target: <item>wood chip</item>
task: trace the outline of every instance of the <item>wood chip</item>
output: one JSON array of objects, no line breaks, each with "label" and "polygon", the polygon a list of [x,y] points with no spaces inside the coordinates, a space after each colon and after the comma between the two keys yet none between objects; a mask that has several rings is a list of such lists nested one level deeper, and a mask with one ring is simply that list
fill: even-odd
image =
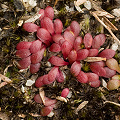
[{"label": "wood chip", "polygon": [[79,111],[88,104],[88,101],[85,101],[83,102],[79,105],[75,111],[75,114],[78,114]]},{"label": "wood chip", "polygon": [[64,97],[58,96],[57,95],[56,99],[62,101],[62,102],[66,102],[67,104],[67,101]]},{"label": "wood chip", "polygon": [[98,57],[86,57],[88,58],[84,59],[84,61],[91,62],[104,61],[106,61],[106,58]]},{"label": "wood chip", "polygon": [[44,105],[45,105],[45,93],[42,86],[41,88],[40,86],[39,90],[39,94],[41,98]]}]

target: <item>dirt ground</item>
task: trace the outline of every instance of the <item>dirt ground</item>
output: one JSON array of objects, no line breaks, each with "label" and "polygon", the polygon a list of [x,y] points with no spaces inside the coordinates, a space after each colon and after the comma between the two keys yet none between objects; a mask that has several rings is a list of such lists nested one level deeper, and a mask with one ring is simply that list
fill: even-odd
[{"label": "dirt ground", "polygon": [[[0,74],[4,75],[13,81],[11,83],[6,85],[0,88],[0,120],[120,120],[120,87],[116,90],[109,91],[102,85],[98,88],[93,88],[86,84],[82,84],[76,81],[76,78],[72,76],[69,70],[70,66],[65,67],[67,68],[62,68],[66,74],[66,80],[62,83],[58,83],[56,82],[52,84],[44,86],[45,95],[50,98],[56,98],[54,97],[59,96],[63,88],[69,88],[73,95],[69,98],[67,98],[67,103],[60,101],[57,102],[56,106],[53,111],[54,113],[53,117],[46,117],[40,116],[40,111],[43,105],[36,103],[33,99],[35,94],[39,93],[39,90],[33,85],[29,87],[26,86],[26,81],[32,77],[33,75],[29,73],[28,69],[20,72],[18,68],[15,65],[13,61],[17,59],[15,55],[16,45],[21,41],[32,41],[36,39],[36,35],[33,33],[29,33],[23,30],[22,25],[18,26],[19,20],[24,20],[32,16],[37,12],[39,8],[44,8],[49,5],[53,7],[56,10],[54,19],[59,18],[63,23],[65,29],[70,25],[71,21],[76,20],[81,26],[81,30],[80,35],[83,37],[87,32],[91,33],[93,37],[100,33],[104,33],[106,36],[106,43],[102,46],[105,48],[109,48],[114,43],[113,38],[109,32],[100,24],[90,12],[95,10],[93,8],[90,10],[86,10],[82,4],[81,7],[84,11],[84,13],[79,13],[74,5],[74,0],[37,0],[36,6],[30,9],[30,7],[26,8],[21,1],[17,0],[0,0]],[[108,12],[112,14],[112,10],[120,7],[119,1],[111,0],[95,0],[96,4],[103,9]],[[41,62],[42,65],[39,71],[35,76],[41,76],[46,73],[48,73],[49,68],[46,63],[51,54],[47,49],[46,54]],[[120,40],[120,19],[114,20],[118,17],[112,19],[108,19],[119,29],[117,31],[113,31],[116,37]],[[89,101],[86,105],[76,113],[74,112],[83,101]],[[120,62],[120,57],[116,55],[119,55],[120,49],[117,49],[115,58]],[[23,93],[21,89],[23,85],[27,90]],[[66,6],[73,9],[73,11],[67,10]],[[100,77],[100,80],[104,79],[107,83],[108,79]],[[39,19],[34,22],[39,25]],[[112,103],[105,101],[110,101],[114,103]]]}]

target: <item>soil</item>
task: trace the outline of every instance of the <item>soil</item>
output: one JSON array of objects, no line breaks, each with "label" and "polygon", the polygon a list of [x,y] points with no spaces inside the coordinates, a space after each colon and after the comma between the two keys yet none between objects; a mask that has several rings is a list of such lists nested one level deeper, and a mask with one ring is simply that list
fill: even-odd
[{"label": "soil", "polygon": [[[82,84],[75,80],[77,79],[71,75],[70,71],[70,66],[60,68],[65,71],[66,76],[66,80],[62,83],[55,82],[49,85],[43,87],[46,96],[50,98],[54,98],[61,95],[60,94],[63,88],[69,88],[73,95],[69,98],[67,98],[67,103],[60,101],[57,102],[56,106],[53,111],[55,116],[51,117],[44,116],[46,117],[40,116],[40,111],[43,105],[36,103],[33,99],[35,94],[39,94],[39,90],[33,85],[27,88],[26,92],[24,94],[21,90],[22,85],[25,86],[27,80],[31,78],[32,74],[30,74],[28,69],[21,72],[19,70],[15,65],[13,61],[17,59],[15,55],[16,45],[21,41],[32,41],[36,39],[36,35],[33,33],[29,33],[23,30],[22,26],[17,25],[19,21],[22,17],[26,17],[31,16],[35,14],[39,8],[44,8],[49,5],[53,7],[59,12],[55,14],[55,18],[59,18],[63,23],[65,29],[70,25],[71,21],[75,20],[82,25],[80,35],[83,37],[87,32],[91,33],[93,37],[100,33],[103,29],[103,32],[106,36],[106,42],[103,47],[108,49],[113,43],[113,38],[107,30],[103,28],[101,29],[101,24],[89,13],[95,9],[89,11],[85,10],[84,14],[78,12],[74,6],[74,0],[44,0],[44,2],[41,0],[37,0],[37,6],[29,10],[25,8],[21,1],[17,0],[1,0],[0,3],[0,73],[3,75],[7,67],[8,68],[5,76],[11,79],[13,82],[4,86],[0,90],[0,119],[3,120],[89,120],[120,120],[120,106],[115,105],[110,103],[105,103],[106,100],[114,102],[120,104],[120,87],[116,90],[110,91],[103,87],[102,85],[98,88],[93,88],[86,84]],[[120,7],[117,1],[111,0],[96,0],[96,4],[105,10],[110,13],[112,9]],[[46,54],[41,62],[41,67],[39,71],[36,75],[41,76],[48,73],[51,68],[46,64],[48,59],[51,54],[47,48]],[[113,19],[109,19],[118,29],[118,31],[114,31],[114,35],[115,34],[119,40],[120,38],[120,20],[116,21]],[[75,111],[80,104],[85,101],[89,101],[76,115]],[[70,7],[73,7],[74,11],[67,11],[65,8],[66,5]],[[101,77],[100,76],[100,80],[105,79],[106,83],[109,80]],[[39,19],[34,22],[39,25]],[[118,49],[116,53],[117,55],[120,51]],[[120,62],[119,56],[117,58],[118,62]],[[81,5],[81,9],[85,7]],[[84,22],[88,20],[88,23]],[[59,1],[55,4],[55,3],[56,1]]]}]

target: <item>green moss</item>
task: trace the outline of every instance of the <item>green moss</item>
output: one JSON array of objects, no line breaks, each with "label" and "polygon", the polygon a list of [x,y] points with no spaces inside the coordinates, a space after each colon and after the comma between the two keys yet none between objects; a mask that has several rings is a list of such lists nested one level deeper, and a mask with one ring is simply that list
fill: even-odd
[{"label": "green moss", "polygon": [[87,114],[86,111],[82,111],[81,116],[81,117],[85,118]]},{"label": "green moss", "polygon": [[20,94],[20,92],[16,91],[14,93],[14,97],[18,97]]},{"label": "green moss", "polygon": [[68,27],[70,24],[71,20],[67,19],[66,20],[66,21],[64,25],[66,27]]},{"label": "green moss", "polygon": [[4,75],[9,78],[10,78],[10,72],[8,72]]},{"label": "green moss", "polygon": [[89,22],[89,17],[86,17],[85,20],[85,29],[87,29],[88,30],[90,26],[89,27],[90,20]]},{"label": "green moss", "polygon": [[16,22],[14,21],[13,20],[10,24],[11,27],[14,28],[17,26]]},{"label": "green moss", "polygon": [[47,53],[46,48],[44,52],[44,57],[46,57]]},{"label": "green moss", "polygon": [[82,43],[80,46],[82,50],[85,46],[83,43]]},{"label": "green moss", "polygon": [[82,102],[82,100],[80,99],[76,100],[74,100],[75,105],[76,104]]},{"label": "green moss", "polygon": [[89,72],[90,70],[90,64],[86,62],[82,68],[84,72]]},{"label": "green moss", "polygon": [[20,79],[16,78],[14,78],[12,79],[13,83],[17,83],[20,82]]},{"label": "green moss", "polygon": [[28,95],[31,95],[31,90],[28,90]]},{"label": "green moss", "polygon": [[7,46],[3,46],[2,49],[3,52],[8,53],[9,52],[9,48]]},{"label": "green moss", "polygon": [[67,110],[67,115],[71,117],[72,119],[73,115],[73,110],[72,110],[70,105],[67,105],[67,108],[68,112]]},{"label": "green moss", "polygon": [[6,44],[8,46],[10,46],[10,39],[7,39]]}]

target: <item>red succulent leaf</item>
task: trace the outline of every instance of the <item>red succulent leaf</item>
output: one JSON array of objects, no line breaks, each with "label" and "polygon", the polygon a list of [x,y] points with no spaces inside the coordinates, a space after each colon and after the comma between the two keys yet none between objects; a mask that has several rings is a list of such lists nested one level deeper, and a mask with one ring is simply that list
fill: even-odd
[{"label": "red succulent leaf", "polygon": [[61,97],[62,97],[66,98],[69,93],[69,89],[68,88],[64,88],[61,93]]},{"label": "red succulent leaf", "polygon": [[[47,41],[45,40],[51,41],[52,39],[50,33],[44,28],[39,28],[37,31],[37,36],[42,42]],[[42,40],[43,40],[44,41],[42,41]]]},{"label": "red succulent leaf", "polygon": [[59,67],[56,66],[54,67],[49,71],[48,76],[48,81],[52,82],[55,81],[56,77],[57,76]]},{"label": "red succulent leaf", "polygon": [[[52,99],[51,99],[45,96],[45,104],[43,105],[48,106],[55,104],[57,101],[58,100]],[[41,98],[39,94],[36,94],[34,97],[35,102],[42,104],[43,103]]]},{"label": "red succulent leaf", "polygon": [[39,29],[37,28],[41,28],[40,27],[33,23],[29,22],[23,24],[23,28],[28,32],[35,32]]},{"label": "red succulent leaf", "polygon": [[107,49],[103,50],[100,54],[99,52],[98,57],[102,57],[108,59],[112,59],[110,58],[114,57],[115,53],[115,51],[111,49]]},{"label": "red succulent leaf", "polygon": [[39,17],[40,21],[43,17],[44,19],[44,9],[40,9],[39,14],[41,14],[40,19]]},{"label": "red succulent leaf", "polygon": [[52,36],[54,33],[54,26],[52,20],[48,17],[44,17],[41,21],[41,27],[45,28]]},{"label": "red succulent leaf", "polygon": [[74,33],[73,35],[72,31],[65,31],[63,35],[65,40],[67,40],[69,43],[73,45],[75,38]]},{"label": "red succulent leaf", "polygon": [[105,35],[104,34],[100,34],[96,36],[95,37],[93,40],[92,44],[92,48],[97,49],[101,48],[99,47],[103,45],[106,39]]},{"label": "red succulent leaf", "polygon": [[106,71],[106,75],[103,77],[107,78],[110,78],[116,74],[116,71],[111,69],[107,67],[104,67],[105,71]]},{"label": "red succulent leaf", "polygon": [[57,56],[53,56],[51,57],[50,57],[48,61],[52,64],[56,66],[62,66],[70,64],[69,63],[64,61],[64,60]]},{"label": "red succulent leaf", "polygon": [[50,18],[52,20],[54,17],[54,11],[52,7],[50,6],[48,6],[46,7],[44,13],[45,11],[45,16]]},{"label": "red succulent leaf", "polygon": [[73,20],[70,26],[72,32],[73,32],[75,36],[76,38],[79,34],[80,30],[80,26],[78,22],[74,21]]},{"label": "red succulent leaf", "polygon": [[89,51],[90,50],[85,49],[81,49],[77,51],[77,58],[78,62],[79,60],[83,60],[88,57]]},{"label": "red succulent leaf", "polygon": [[29,56],[30,56],[31,53],[30,52],[28,49],[21,49],[16,51],[16,56],[20,58],[25,58]]},{"label": "red succulent leaf", "polygon": [[81,70],[81,66],[80,62],[75,61],[72,65],[70,69],[71,73],[75,76],[79,76],[77,75],[79,74]]},{"label": "red succulent leaf", "polygon": [[91,82],[99,80],[99,76],[97,74],[90,72],[88,73],[86,73],[86,74],[88,78],[88,83]]},{"label": "red succulent leaf", "polygon": [[59,41],[62,39],[64,39],[62,35],[60,34],[54,34],[52,37],[54,42],[59,44]]},{"label": "red succulent leaf", "polygon": [[81,50],[82,39],[83,38],[79,36],[77,37],[76,38],[74,42],[73,47],[77,52],[80,48]]},{"label": "red succulent leaf", "polygon": [[71,64],[76,61],[77,57],[77,52],[75,50],[71,50],[71,51],[68,56],[69,63]]},{"label": "red succulent leaf", "polygon": [[47,74],[45,75],[44,76],[43,81],[42,81],[44,85],[47,85],[52,83],[54,81],[50,82],[48,79],[48,74]]},{"label": "red succulent leaf", "polygon": [[44,46],[43,48],[36,53],[32,54],[31,56],[31,60],[32,64],[34,64],[39,63],[42,59],[44,54],[45,48]]},{"label": "red succulent leaf", "polygon": [[61,50],[61,48],[59,44],[55,43],[53,43],[50,47],[49,51],[50,50],[52,52],[60,52]]},{"label": "red succulent leaf", "polygon": [[96,61],[98,62],[92,62],[89,64],[94,65],[101,65],[99,66],[103,67],[105,66],[105,62],[101,61]]},{"label": "red succulent leaf", "polygon": [[64,41],[61,47],[62,51],[62,53],[65,59],[67,58],[69,54],[72,49],[72,45],[67,41]]},{"label": "red succulent leaf", "polygon": [[30,56],[25,58],[24,58],[19,61],[18,62],[18,68],[21,69],[26,69],[31,63]]},{"label": "red succulent leaf", "polygon": [[55,99],[51,99],[47,97],[45,97],[45,104],[43,105],[48,106],[53,105],[58,101]]},{"label": "red succulent leaf", "polygon": [[38,78],[35,82],[35,86],[39,88],[44,85],[43,82],[44,76],[42,76]]},{"label": "red succulent leaf", "polygon": [[43,103],[41,98],[39,94],[36,94],[34,97],[34,101],[41,104]]},{"label": "red succulent leaf", "polygon": [[90,64],[90,68],[92,72],[97,74],[99,76],[105,76],[106,74],[106,72],[104,68],[99,65],[95,64]]},{"label": "red succulent leaf", "polygon": [[61,83],[62,82],[64,81],[64,76],[61,70],[58,69],[58,73],[56,77],[56,80]]},{"label": "red succulent leaf", "polygon": [[33,42],[21,41],[23,42],[19,42],[16,47],[17,50],[24,49],[29,49],[32,43]]},{"label": "red succulent leaf", "polygon": [[35,63],[37,64],[31,64],[30,67],[30,72],[33,74],[39,71],[40,65],[40,63]]},{"label": "red succulent leaf", "polygon": [[57,34],[61,34],[62,33],[63,25],[61,20],[59,19],[55,19],[54,21],[54,25],[55,33]]},{"label": "red succulent leaf", "polygon": [[40,112],[41,115],[43,116],[47,116],[53,109],[55,105],[55,104],[52,105],[43,107]]},{"label": "red succulent leaf", "polygon": [[97,74],[93,73],[86,73],[86,74],[88,78],[88,82],[91,87],[99,87],[100,86],[100,82],[99,77]]},{"label": "red succulent leaf", "polygon": [[100,80],[95,80],[97,81],[89,82],[89,85],[92,87],[99,87],[101,83]]},{"label": "red succulent leaf", "polygon": [[40,40],[36,40],[34,41],[33,41],[31,46],[30,47],[30,51],[31,53],[35,53],[39,51],[41,47],[42,43]]},{"label": "red succulent leaf", "polygon": [[87,33],[84,37],[83,42],[85,46],[86,49],[87,47],[87,49],[91,47],[93,39],[91,34],[89,33]]},{"label": "red succulent leaf", "polygon": [[89,52],[88,57],[93,57],[97,56],[99,51],[97,50],[99,49],[89,49]]},{"label": "red succulent leaf", "polygon": [[87,73],[85,73],[82,71],[80,71],[77,77],[76,77],[79,82],[82,83],[87,83],[88,82],[88,78],[86,74]]}]

